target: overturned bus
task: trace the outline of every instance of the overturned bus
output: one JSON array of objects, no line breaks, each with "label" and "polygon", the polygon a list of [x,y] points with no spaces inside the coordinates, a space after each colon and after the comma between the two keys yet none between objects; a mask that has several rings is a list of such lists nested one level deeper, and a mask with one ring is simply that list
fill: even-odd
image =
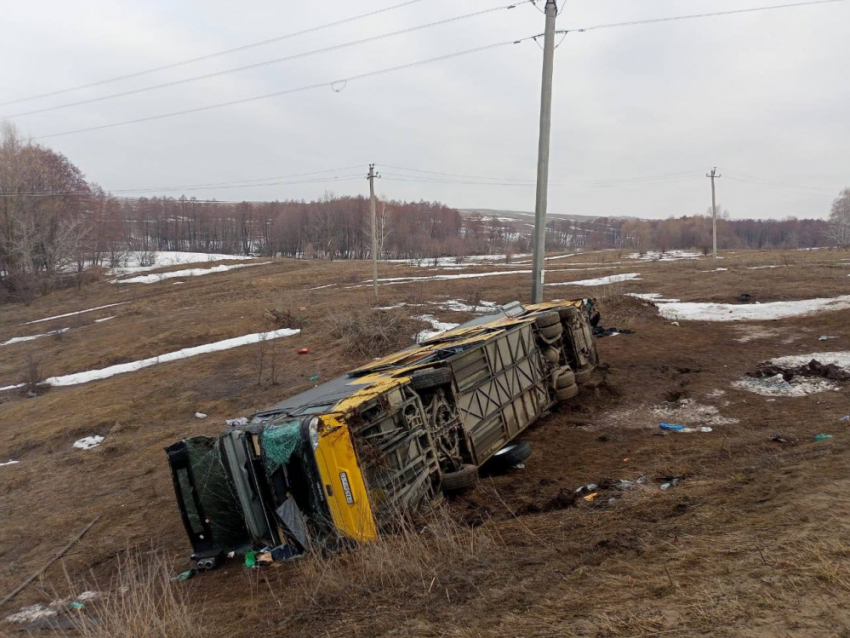
[{"label": "overturned bus", "polygon": [[472,487],[483,464],[517,465],[530,455],[530,448],[517,437],[555,403],[574,398],[599,363],[590,325],[599,319],[589,299],[522,306],[516,302],[399,352],[391,354],[245,418],[233,420],[219,437],[195,437],[177,442],[167,448],[178,505],[200,569],[215,567],[227,552],[250,545],[276,549],[275,557],[287,557],[314,548],[375,539],[382,527],[398,520],[399,514],[425,512],[440,502],[443,493]]}]

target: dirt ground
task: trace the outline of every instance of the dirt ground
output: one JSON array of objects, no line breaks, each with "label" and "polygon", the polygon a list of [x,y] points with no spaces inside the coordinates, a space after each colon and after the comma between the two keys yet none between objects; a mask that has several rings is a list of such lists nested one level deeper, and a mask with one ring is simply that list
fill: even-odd
[{"label": "dirt ground", "polygon": [[[290,588],[305,567],[296,563],[256,572],[234,564],[184,583],[208,636],[744,636],[850,637],[850,424],[839,419],[850,412],[850,384],[838,383],[838,390],[797,397],[766,397],[731,385],[763,360],[786,355],[850,350],[850,309],[770,322],[733,323],[665,320],[647,303],[623,297],[624,292],[657,293],[687,301],[736,302],[746,292],[753,303],[850,295],[850,252],[816,251],[728,253],[724,258],[645,263],[616,252],[587,253],[549,262],[546,284],[639,272],[639,279],[598,287],[546,286],[546,298],[598,297],[604,324],[635,331],[598,340],[602,367],[594,386],[545,417],[526,434],[534,452],[523,468],[482,480],[477,488],[446,503],[452,519],[481,531],[490,545],[470,552],[467,563],[437,567],[424,587],[377,586],[353,601],[330,594],[309,609],[297,608]],[[69,327],[63,334],[0,347],[0,387],[22,382],[35,364],[43,377],[108,366],[267,329],[266,309],[290,310],[306,322],[300,335],[170,363],[76,386],[56,387],[30,399],[20,392],[0,392],[0,462],[16,458],[19,462],[0,469],[0,598],[42,565],[92,518],[102,515],[91,531],[38,582],[0,609],[0,618],[93,575],[104,584],[127,549],[159,550],[186,569],[190,550],[178,515],[163,447],[184,436],[219,433],[225,418],[242,415],[312,386],[312,374],[326,380],[364,362],[346,357],[328,335],[326,316],[372,303],[368,263],[279,260],[267,265],[148,285],[101,282],[0,309],[0,341]],[[531,265],[495,264],[454,270],[383,263],[381,278],[518,271],[508,275],[382,285],[379,305],[410,304],[410,312],[459,323],[473,316],[433,305],[446,300],[527,301]],[[267,364],[258,384],[258,351],[260,347],[275,348],[275,384]],[[661,422],[712,427],[711,432],[661,434]],[[113,303],[122,305],[31,325],[28,321]],[[74,450],[72,442],[95,433],[106,439],[91,451]],[[573,497],[576,487],[597,483],[593,502]],[[617,489],[617,480],[648,479],[632,489]],[[0,634],[17,635],[18,626],[0,621]],[[835,438],[814,441],[819,432]]]}]

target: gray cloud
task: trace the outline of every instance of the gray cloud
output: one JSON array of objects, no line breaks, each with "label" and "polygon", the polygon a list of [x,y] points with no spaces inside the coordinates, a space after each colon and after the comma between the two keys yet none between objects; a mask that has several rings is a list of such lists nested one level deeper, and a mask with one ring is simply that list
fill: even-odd
[{"label": "gray cloud", "polygon": [[[848,67],[850,44],[846,34],[850,3],[569,34],[556,52],[551,180],[570,183],[550,189],[550,212],[657,217],[704,212],[710,202],[706,169],[720,166],[719,202],[736,217],[823,217],[837,192],[850,184],[846,148],[850,135]],[[378,191],[389,198],[441,200],[458,207],[533,210],[535,187],[409,182],[388,165],[443,172],[533,180],[535,173],[541,53],[534,41],[350,83],[338,93],[325,88],[200,113],[43,140],[64,153],[106,189],[129,189],[261,178],[358,165],[340,176],[364,175],[370,161],[386,173]],[[44,0],[4,5],[5,32],[0,44],[2,59],[15,61],[0,67],[0,101],[91,82],[272,37],[393,4],[393,0],[321,3],[197,0],[147,3]],[[222,102],[325,81],[537,33],[543,29],[543,15],[528,5],[375,43],[200,82],[16,119],[19,128],[33,137]],[[243,52],[97,88],[0,108],[1,116],[289,55],[499,5],[498,0],[426,0],[380,16]],[[559,28],[741,8],[734,0],[571,1],[559,17]],[[193,191],[196,196],[228,199],[316,198],[327,189],[339,194],[367,193],[366,182],[354,179],[325,183]],[[665,180],[593,185],[586,182],[685,173]],[[772,4],[747,0],[744,6]]]}]

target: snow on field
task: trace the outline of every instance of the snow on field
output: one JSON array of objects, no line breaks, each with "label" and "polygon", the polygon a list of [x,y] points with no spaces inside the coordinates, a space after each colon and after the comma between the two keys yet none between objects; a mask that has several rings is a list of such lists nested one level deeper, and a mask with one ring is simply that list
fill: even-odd
[{"label": "snow on field", "polygon": [[815,360],[824,365],[833,365],[850,371],[850,351],[840,351],[838,352],[826,352],[801,355],[793,355],[772,359],[769,363],[782,367],[797,367],[807,365],[810,361]]},{"label": "snow on field", "polygon": [[53,336],[61,334],[68,331],[70,328],[64,328],[34,335],[12,338],[4,342],[0,342],[0,347],[33,340],[48,336]]},{"label": "snow on field", "polygon": [[770,269],[782,267],[784,267],[780,265],[763,265],[759,266],[756,266],[746,267],[746,269],[754,270],[759,269]]},{"label": "snow on field", "polygon": [[633,253],[628,256],[631,259],[637,259],[647,261],[669,261],[682,260],[699,259],[703,256],[699,253],[677,250],[673,250],[662,253],[655,251],[648,251],[644,253]]},{"label": "snow on field", "polygon": [[427,314],[414,317],[415,318],[430,323],[432,327],[432,330],[425,330],[418,333],[415,339],[417,343],[421,343],[439,335],[449,330],[456,328],[459,324],[455,323],[442,322],[432,315]]},{"label": "snow on field", "polygon": [[[187,348],[138,361],[115,365],[100,369],[47,378],[43,383],[53,386],[69,386],[107,378],[117,375],[138,370],[155,365],[185,359],[203,354],[221,351],[245,345],[291,336],[300,333],[298,329],[282,329],[273,331],[251,334],[193,347]],[[10,388],[0,388],[1,391]]]},{"label": "snow on field", "polygon": [[182,278],[195,276],[199,276],[243,268],[266,265],[274,262],[263,262],[259,263],[230,265],[221,265],[208,268],[203,268],[187,269],[156,274],[142,275],[126,279],[121,279],[111,280],[111,283],[122,284],[136,283],[149,284],[155,283],[172,278]]},{"label": "snow on field", "polygon": [[594,286],[605,285],[623,281],[634,280],[639,279],[639,273],[625,273],[593,279],[555,283],[550,283],[545,285],[552,286],[564,286],[568,285],[585,286]]},{"label": "snow on field", "polygon": [[127,265],[113,268],[112,272],[119,275],[138,273],[176,265],[201,263],[215,261],[251,259],[250,256],[190,252],[168,251],[157,251],[153,253],[154,260],[152,265],[138,265],[152,253],[129,252]]},{"label": "snow on field", "polygon": [[10,391],[12,390],[19,389],[23,388],[26,384],[22,383],[18,384],[17,384],[0,387],[0,392]]},{"label": "snow on field", "polygon": [[733,382],[733,387],[760,395],[774,397],[778,396],[797,397],[838,389],[833,383],[820,379],[793,378],[791,382],[785,381],[780,373],[774,376],[763,378],[746,377],[741,380]]},{"label": "snow on field", "polygon": [[102,323],[113,319],[117,316],[112,315],[114,316],[110,316],[98,319],[95,320],[95,323]]},{"label": "snow on field", "polygon": [[20,462],[17,460],[11,459],[5,462],[0,462],[0,467],[2,467],[17,464]]},{"label": "snow on field", "polygon": [[73,447],[79,449],[85,450],[89,450],[100,445],[103,441],[105,437],[98,435],[93,435],[91,436],[85,437],[74,442]]},{"label": "snow on field", "polygon": [[[386,278],[378,279],[379,283],[392,284],[396,284],[409,283],[419,281],[439,281],[459,279],[512,275],[525,274],[530,274],[532,270],[515,270],[513,271],[505,271],[478,273],[466,273],[451,275],[439,275],[415,277],[406,277]],[[361,287],[367,285],[371,285],[371,281],[351,287]]]},{"label": "snow on field", "polygon": [[478,305],[474,307],[459,300],[449,300],[439,304],[443,307],[448,310],[459,312],[477,312],[486,313],[494,311],[497,305],[497,302],[480,301]]},{"label": "snow on field", "polygon": [[724,268],[720,267],[721,268],[716,268],[712,270],[707,270],[701,271],[699,272],[706,273],[728,271],[728,268]]},{"label": "snow on field", "polygon": [[670,303],[679,302],[679,299],[671,298],[664,298],[662,294],[658,293],[626,293],[626,295],[655,303]]},{"label": "snow on field", "polygon": [[811,315],[820,312],[850,309],[850,294],[831,298],[817,298],[805,300],[772,302],[757,304],[733,304],[686,302],[676,302],[662,303],[659,307],[659,314],[667,319],[674,320],[718,321],[766,321]]},{"label": "snow on field", "polygon": [[27,322],[22,325],[29,325],[42,322],[50,321],[56,319],[82,314],[120,305],[128,302],[118,302],[88,309],[63,314]]},{"label": "snow on field", "polygon": [[[387,263],[396,263],[422,267],[457,267],[461,268],[480,265],[485,265],[497,261],[505,262],[508,257],[504,254],[494,254],[490,255],[475,255],[462,257],[458,264],[458,257],[447,257],[411,259],[398,259],[382,260]],[[520,259],[531,256],[529,254],[518,254],[511,257],[513,259]]]}]

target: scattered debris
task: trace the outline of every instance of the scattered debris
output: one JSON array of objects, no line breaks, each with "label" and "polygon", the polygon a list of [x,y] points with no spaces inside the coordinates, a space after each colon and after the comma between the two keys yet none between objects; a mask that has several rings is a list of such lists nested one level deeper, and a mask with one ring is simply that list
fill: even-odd
[{"label": "scattered debris", "polygon": [[781,443],[788,443],[787,439],[779,435],[775,435],[770,438],[771,441]]},{"label": "scattered debris", "polygon": [[665,423],[660,423],[659,426],[662,430],[674,431],[678,432],[689,433],[696,432],[709,433],[714,430],[710,427],[706,426],[702,426],[697,428],[692,427],[688,427],[681,425],[673,425]]},{"label": "scattered debris", "polygon": [[312,382],[312,381],[316,381],[320,379],[319,375],[312,375],[308,377],[308,380]]},{"label": "scattered debris", "polygon": [[593,335],[598,338],[601,338],[607,336],[616,336],[620,334],[634,334],[634,330],[624,329],[617,329],[616,327],[604,328],[596,325],[593,329]]},{"label": "scattered debris", "polygon": [[311,353],[311,349],[306,347],[303,347],[297,350],[297,354],[302,355],[308,354]]},{"label": "scattered debris", "polygon": [[850,415],[845,415],[838,419],[842,422],[850,422]]},{"label": "scattered debris", "polygon": [[827,434],[822,433],[815,435],[814,440],[817,441],[821,441],[828,440],[834,438],[834,436],[830,434]]},{"label": "scattered debris", "polygon": [[79,449],[85,450],[89,450],[94,448],[100,445],[103,441],[105,437],[98,435],[94,435],[82,438],[74,442],[73,447]]},{"label": "scattered debris", "polygon": [[198,419],[205,419],[207,418],[207,414],[201,412],[197,412],[193,415]]},{"label": "scattered debris", "polygon": [[831,339],[837,339],[840,337],[836,336],[834,336],[822,335],[818,337],[818,341],[825,341]]},{"label": "scattered debris", "polygon": [[0,467],[2,467],[10,465],[18,464],[20,462],[17,460],[11,459],[6,462],[0,462]]},{"label": "scattered debris", "polygon": [[192,578],[197,574],[197,569],[193,568],[186,571],[180,573],[171,578],[172,581],[181,582],[187,581]]},{"label": "scattered debris", "polygon": [[582,499],[588,502],[592,502],[598,495],[598,492],[592,492]]},{"label": "scattered debris", "polygon": [[243,426],[248,424],[248,417],[239,417],[232,419],[226,419],[226,425],[233,427],[238,427]]},{"label": "scattered debris", "polygon": [[733,387],[764,396],[770,396],[799,397],[837,389],[836,385],[828,381],[795,379],[791,382],[785,380],[780,373],[774,376],[761,378],[747,377],[742,380],[733,382]]}]

